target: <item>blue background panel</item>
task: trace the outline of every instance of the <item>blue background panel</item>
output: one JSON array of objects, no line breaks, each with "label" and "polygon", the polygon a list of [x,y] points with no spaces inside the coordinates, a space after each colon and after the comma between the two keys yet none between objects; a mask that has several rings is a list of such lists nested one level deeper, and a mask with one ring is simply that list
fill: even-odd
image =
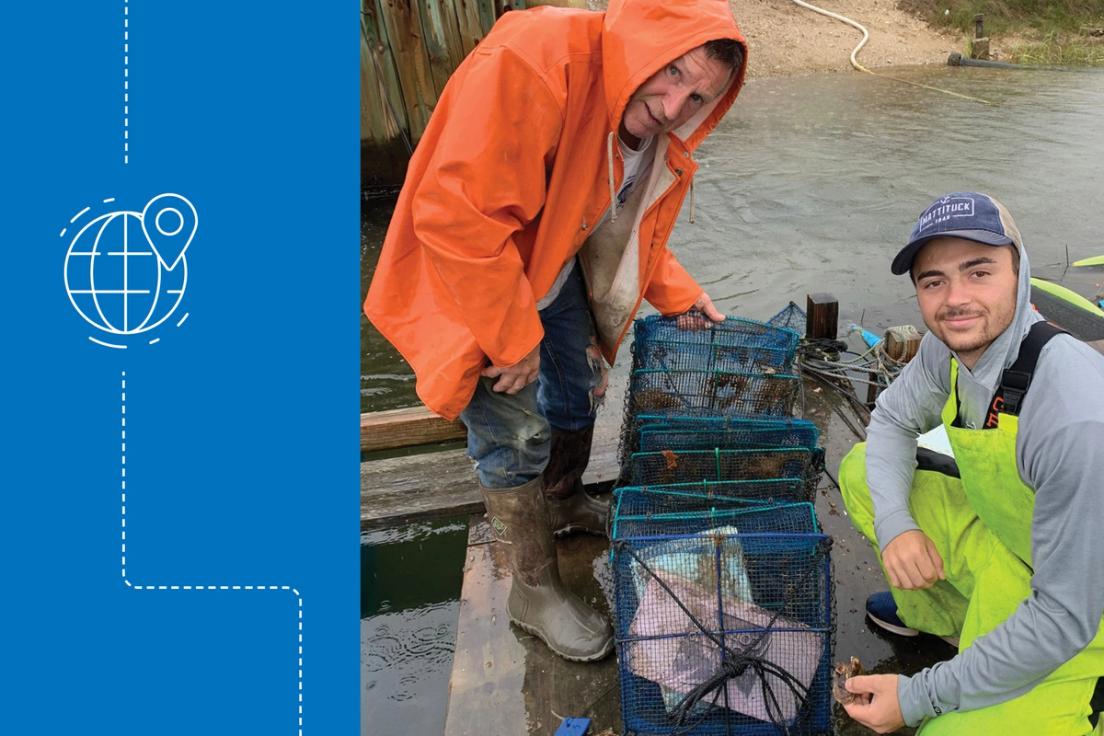
[{"label": "blue background panel", "polygon": [[[1,311],[6,329],[0,372],[6,429],[0,449],[4,511],[0,516],[5,664],[0,673],[6,732],[61,734],[102,730],[115,734],[350,734],[358,731],[359,351],[359,43],[356,6],[345,3],[286,6],[198,1],[185,4],[118,2],[23,3],[9,7],[0,34],[4,100]],[[98,332],[75,312],[66,294],[62,268],[73,234],[72,215],[141,210],[152,197],[169,191],[185,196],[198,210],[198,230],[187,252],[188,286],[176,313],[155,331],[123,339]],[[126,585],[123,578],[122,373],[126,372]],[[303,727],[298,716],[300,603],[302,614]],[[272,590],[206,590],[225,585],[276,587]],[[89,336],[128,345],[122,351],[94,344]],[[128,8],[128,57],[124,75],[124,8]],[[137,589],[161,586],[201,586],[199,590]],[[124,79],[130,86],[124,128]]]}]

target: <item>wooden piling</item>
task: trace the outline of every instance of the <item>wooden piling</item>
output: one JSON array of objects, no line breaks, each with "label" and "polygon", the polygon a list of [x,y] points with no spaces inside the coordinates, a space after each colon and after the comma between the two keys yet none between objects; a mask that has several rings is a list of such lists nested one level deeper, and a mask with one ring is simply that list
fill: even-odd
[{"label": "wooden piling", "polygon": [[807,313],[806,336],[810,339],[837,339],[838,321],[838,302],[833,295],[825,293],[807,295]]},{"label": "wooden piling", "polygon": [[361,0],[362,33],[361,54],[361,72],[362,178],[367,183],[400,184],[405,172],[405,164],[422,134],[451,74],[486,35],[503,12],[545,4],[585,9],[585,0]]}]

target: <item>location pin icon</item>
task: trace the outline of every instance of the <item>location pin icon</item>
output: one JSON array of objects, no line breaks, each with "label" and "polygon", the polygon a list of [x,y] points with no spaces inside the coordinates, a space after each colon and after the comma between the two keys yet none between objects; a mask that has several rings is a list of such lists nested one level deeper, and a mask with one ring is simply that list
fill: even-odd
[{"label": "location pin icon", "polygon": [[144,233],[159,261],[166,270],[171,271],[178,265],[195,234],[198,224],[198,215],[190,201],[178,194],[165,193],[152,198],[145,206],[141,214],[141,220]]}]

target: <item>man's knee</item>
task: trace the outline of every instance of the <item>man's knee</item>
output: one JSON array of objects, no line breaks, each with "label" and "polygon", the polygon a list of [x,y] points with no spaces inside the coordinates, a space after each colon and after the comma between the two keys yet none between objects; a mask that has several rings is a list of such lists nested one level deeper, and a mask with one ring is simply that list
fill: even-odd
[{"label": "man's knee", "polygon": [[841,493],[845,506],[850,514],[872,515],[873,506],[866,478],[865,457],[866,443],[857,443],[845,456],[840,463],[839,472],[839,482]]},{"label": "man's knee", "polygon": [[481,484],[491,488],[511,487],[529,482],[541,474],[548,462],[551,443],[551,430],[547,420],[536,407],[535,386],[526,387],[519,395],[494,394],[485,386],[481,385],[471,403],[461,416],[468,428],[468,454],[475,463]]}]

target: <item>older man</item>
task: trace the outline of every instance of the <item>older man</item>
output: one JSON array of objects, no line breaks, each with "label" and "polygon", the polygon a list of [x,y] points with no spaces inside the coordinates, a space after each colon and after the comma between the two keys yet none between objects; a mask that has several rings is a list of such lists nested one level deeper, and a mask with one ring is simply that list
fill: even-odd
[{"label": "older man", "polygon": [[611,362],[643,298],[667,315],[696,310],[714,321],[724,318],[665,246],[697,167],[691,155],[732,104],[743,81],[746,51],[726,0],[613,0],[605,13],[552,8],[507,13],[451,77],[410,164],[365,305],[366,315],[413,366],[420,398],[439,415],[463,418],[492,527],[508,551],[514,575],[507,609],[512,620],[570,660],[590,661],[612,650],[612,634],[605,620],[562,587],[550,531],[604,531],[607,509],[581,491],[581,474],[588,461],[595,412],[604,392],[605,362]]},{"label": "older man", "polygon": [[[857,446],[841,463],[840,482],[853,521],[878,552],[892,592],[872,595],[866,609],[872,623],[899,635],[914,636],[920,631],[961,640],[958,655],[912,676],[879,675],[851,678],[846,687],[861,696],[846,709],[855,719],[881,733],[923,722],[922,734],[1087,734],[1097,726],[1104,661],[1104,637],[1100,634],[1104,603],[1104,546],[1099,541],[1104,522],[1104,356],[1045,322],[1031,307],[1028,259],[1019,232],[1006,208],[989,195],[966,191],[941,197],[924,211],[892,265],[893,274],[911,274],[927,333],[916,357],[879,399],[871,419],[867,444]],[[917,436],[941,424],[946,428],[955,462],[917,452]]]}]

